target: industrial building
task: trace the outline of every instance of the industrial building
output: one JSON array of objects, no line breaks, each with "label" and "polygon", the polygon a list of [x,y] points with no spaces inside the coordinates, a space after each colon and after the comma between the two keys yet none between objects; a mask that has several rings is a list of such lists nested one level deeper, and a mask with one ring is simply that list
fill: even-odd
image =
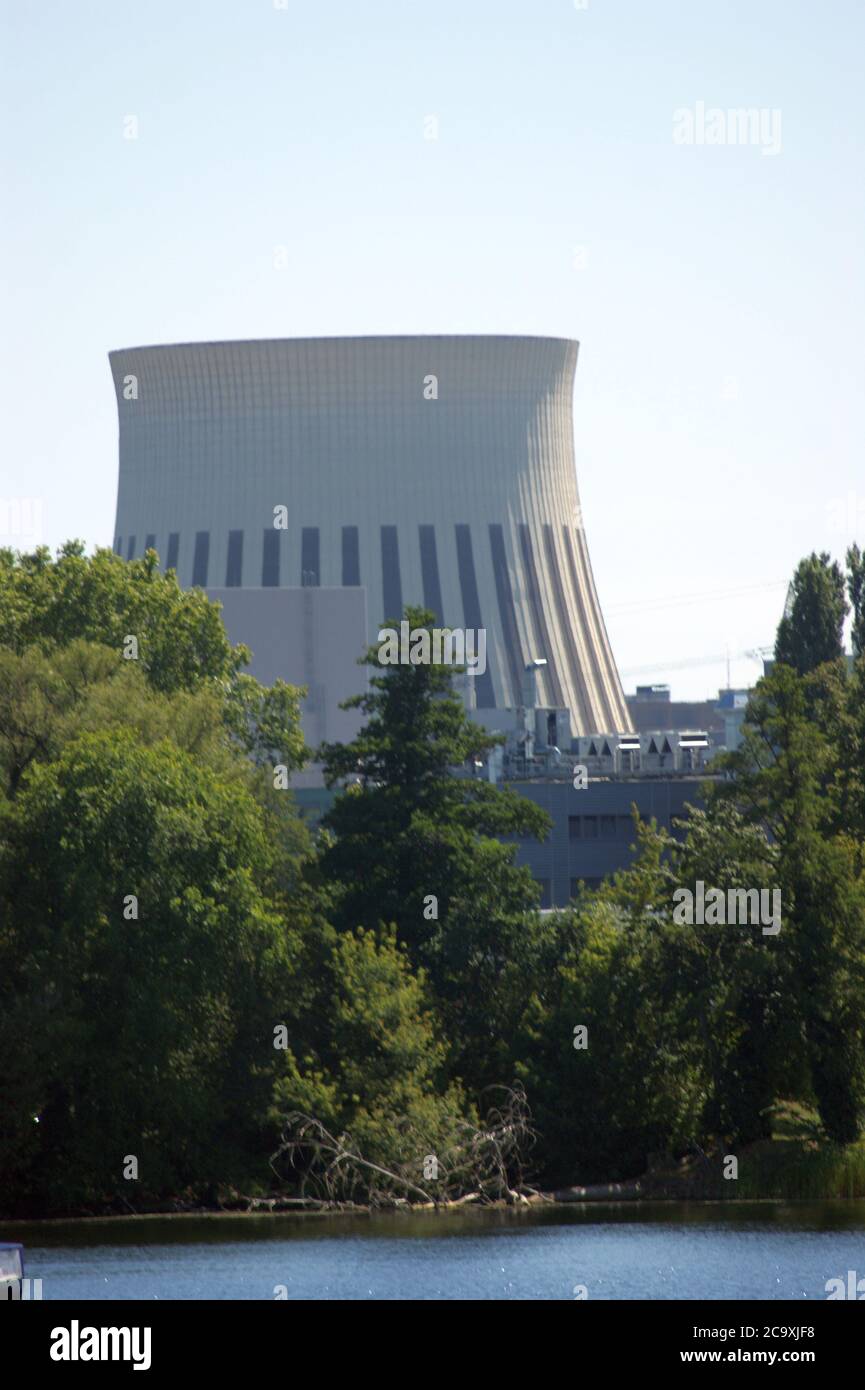
[{"label": "industrial building", "polygon": [[[631,727],[594,584],[577,491],[572,406],[578,343],[553,337],[417,336],[224,342],[131,348],[110,353],[119,417],[119,477],[115,550],[130,560],[152,545],[184,585],[199,585],[221,599],[232,589],[254,594],[247,604],[225,606],[229,633],[252,647],[255,673],[263,637],[254,615],[270,592],[322,587],[335,592],[329,611],[345,671],[326,680],[316,665],[304,673],[317,689],[318,708],[307,712],[312,743],[358,677],[352,662],[386,620],[399,620],[406,604],[423,605],[450,627],[486,631],[487,670],[474,679],[474,704],[482,718],[519,706],[524,666],[542,658],[541,704],[568,712],[573,733]],[[293,648],[306,650],[302,605],[269,603],[268,610]],[[350,643],[348,630],[357,624],[357,589],[365,590],[366,624]]]},{"label": "industrial building", "polygon": [[[655,687],[626,703],[596,592],[578,494],[572,409],[578,343],[560,338],[485,336],[415,336],[220,342],[127,348],[109,354],[119,414],[119,477],[114,551],[131,560],[152,546],[184,586],[200,586],[221,603],[229,637],[252,649],[251,671],[266,683],[279,677],[308,688],[302,719],[308,744],[353,738],[361,716],[338,706],[366,687],[367,671],[357,660],[384,625],[398,623],[407,604],[429,609],[443,626],[484,632],[486,666],[459,683],[469,713],[505,740],[478,775],[509,782],[550,811],[556,828],[545,845],[521,844],[519,855],[540,882],[545,906],[566,902],[579,881],[595,882],[630,859],[631,804],[669,824],[698,793],[698,779],[720,738],[724,717],[700,705],[701,722],[690,728]],[[328,804],[319,770],[314,766],[293,780],[300,800],[316,815]],[[573,768],[585,767],[589,787],[574,790]],[[646,721],[651,693],[662,718]]]}]

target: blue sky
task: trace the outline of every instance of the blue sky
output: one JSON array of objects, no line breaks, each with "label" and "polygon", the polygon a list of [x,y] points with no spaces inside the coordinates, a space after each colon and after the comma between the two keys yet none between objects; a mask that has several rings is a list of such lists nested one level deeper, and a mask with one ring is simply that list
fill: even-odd
[{"label": "blue sky", "polygon": [[[2,6],[4,347],[1,498],[37,502],[45,544],[80,535],[90,545],[111,543],[116,495],[117,425],[106,352],[117,346],[214,338],[412,332],[552,333],[581,340],[575,404],[578,476],[596,579],[624,684],[667,680],[681,699],[713,693],[725,680],[728,648],[734,684],[755,678],[757,665],[739,654],[772,641],[788,578],[802,553],[865,541],[865,480],[862,325],[865,318],[862,64],[865,8],[852,0],[817,6],[798,0],[592,0],[581,10],[570,0],[331,3],[261,0],[83,0],[76,5],[9,0]],[[782,148],[774,155],[753,144],[683,145],[673,141],[674,111],[697,105],[780,111]],[[138,118],[138,139],[124,139],[126,117]],[[424,139],[426,117],[438,118],[438,139]]]}]

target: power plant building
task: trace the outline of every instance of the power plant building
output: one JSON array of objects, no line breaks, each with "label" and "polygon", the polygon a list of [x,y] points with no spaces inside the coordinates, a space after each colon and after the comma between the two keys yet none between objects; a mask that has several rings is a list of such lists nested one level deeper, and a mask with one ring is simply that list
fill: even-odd
[{"label": "power plant building", "polygon": [[120,462],[115,551],[130,560],[152,546],[184,586],[199,585],[222,602],[229,635],[253,649],[253,672],[311,686],[304,717],[308,741],[351,735],[337,704],[365,682],[357,658],[386,622],[398,624],[406,604],[426,607],[447,627],[486,631],[486,670],[466,682],[478,720],[498,728],[524,703],[526,667],[533,667],[537,705],[553,713],[549,739],[569,751],[571,736],[632,727],[594,584],[578,496],[572,410],[578,343],[553,337],[421,336],[219,342],[131,348],[110,353],[119,417]]}]

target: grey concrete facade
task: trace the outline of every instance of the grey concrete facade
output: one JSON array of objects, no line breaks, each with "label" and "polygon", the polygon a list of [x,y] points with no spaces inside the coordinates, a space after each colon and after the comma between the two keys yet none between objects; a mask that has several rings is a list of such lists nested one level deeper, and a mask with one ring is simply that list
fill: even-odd
[{"label": "grey concrete facade", "polygon": [[[352,696],[365,693],[368,687],[367,668],[356,662],[357,633],[366,630],[365,589],[297,587],[274,589],[208,588],[208,597],[220,603],[226,631],[232,644],[245,643],[251,650],[250,673],[267,686],[279,679],[308,688],[301,706],[301,720],[306,742],[313,748],[324,742],[350,742],[361,728],[362,716],[358,710],[340,710],[340,703]],[[312,772],[295,775],[293,785],[316,785],[319,774]]]},{"label": "grey concrete facade", "polygon": [[701,779],[659,779],[594,781],[579,791],[566,781],[513,783],[511,788],[546,810],[553,820],[553,828],[545,842],[520,839],[516,862],[529,867],[542,892],[541,907],[565,907],[576,892],[580,879],[590,887],[598,886],[600,880],[632,862],[635,837],[631,807],[636,805],[643,820],[655,818],[660,827],[675,834],[674,819],[686,817],[686,805],[701,806]]},{"label": "grey concrete facade", "polygon": [[[567,781],[512,782],[508,788],[540,805],[552,819],[552,829],[544,843],[527,837],[503,837],[507,843],[517,843],[516,863],[529,868],[541,891],[541,908],[564,908],[578,894],[580,881],[590,888],[598,887],[602,879],[633,863],[635,840],[632,807],[636,805],[643,820],[655,819],[660,828],[674,834],[682,833],[673,822],[687,817],[687,806],[701,807],[703,778],[664,777],[641,780],[616,779],[592,781],[587,788],[577,790]],[[334,791],[302,790],[297,796],[301,809],[314,822],[333,804]]]},{"label": "grey concrete facade", "polygon": [[[430,607],[447,626],[486,629],[488,672],[475,680],[478,711],[519,706],[524,663],[543,657],[541,704],[570,709],[573,733],[632,727],[594,585],[579,503],[574,456],[572,401],[578,344],[554,338],[445,336],[349,338],[208,343],[126,349],[110,354],[119,415],[120,465],[115,550],[130,559],[153,545],[184,586],[263,594],[285,588],[366,589],[366,622],[357,632],[352,659],[407,602]],[[255,603],[252,599],[232,636],[254,646],[243,624],[258,632]],[[284,508],[285,529],[274,526],[275,509]]]}]

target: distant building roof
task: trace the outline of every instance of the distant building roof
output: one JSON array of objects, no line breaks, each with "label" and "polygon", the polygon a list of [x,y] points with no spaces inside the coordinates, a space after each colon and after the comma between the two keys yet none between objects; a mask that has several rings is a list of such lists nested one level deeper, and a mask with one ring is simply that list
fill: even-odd
[{"label": "distant building roof", "polygon": [[723,715],[719,710],[717,700],[695,701],[672,701],[668,699],[649,699],[628,695],[626,699],[632,722],[638,732],[649,732],[660,729],[672,729],[678,731],[688,731],[696,729],[721,732],[725,729]]}]

